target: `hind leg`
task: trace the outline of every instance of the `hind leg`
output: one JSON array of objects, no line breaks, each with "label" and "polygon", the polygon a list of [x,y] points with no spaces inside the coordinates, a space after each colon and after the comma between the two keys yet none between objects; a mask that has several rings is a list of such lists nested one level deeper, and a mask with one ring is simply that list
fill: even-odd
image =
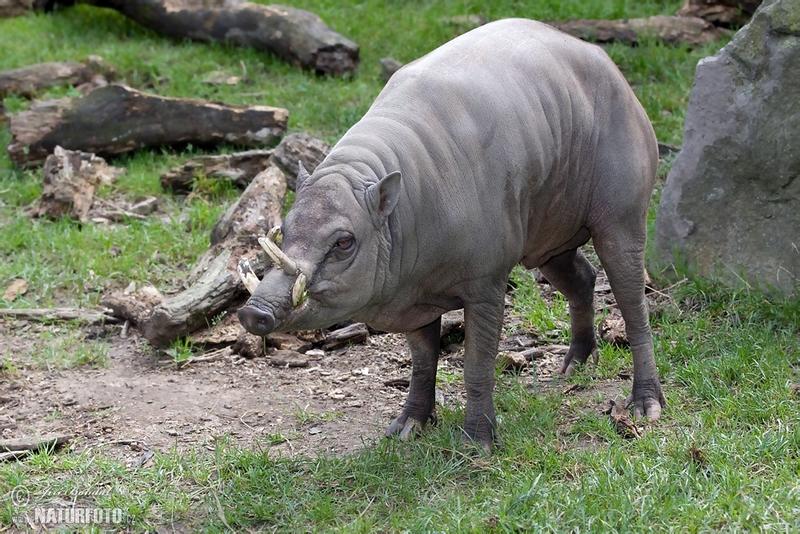
[{"label": "hind leg", "polygon": [[596,354],[596,344],[594,326],[594,290],[596,274],[595,270],[578,249],[572,249],[552,258],[540,267],[541,272],[550,283],[566,297],[568,301],[571,323],[571,336],[570,347],[563,361],[561,372],[568,375],[574,370],[576,366],[586,362],[590,354]]},{"label": "hind leg", "polygon": [[665,404],[654,357],[654,350],[645,295],[644,268],[645,231],[643,222],[639,224],[621,225],[606,229],[593,236],[595,248],[607,274],[612,290],[623,316],[633,357],[634,372],[632,394],[628,401],[633,408],[634,416],[646,416],[653,420],[658,419]]}]

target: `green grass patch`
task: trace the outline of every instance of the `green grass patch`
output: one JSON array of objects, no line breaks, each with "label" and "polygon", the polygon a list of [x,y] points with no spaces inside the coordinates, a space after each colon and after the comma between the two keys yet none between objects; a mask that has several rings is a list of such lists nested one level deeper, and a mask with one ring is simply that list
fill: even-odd
[{"label": "green grass patch", "polygon": [[[268,434],[261,446],[243,450],[221,440],[213,453],[166,452],[139,469],[91,452],[40,452],[24,462],[0,464],[0,528],[9,526],[19,510],[10,504],[10,490],[24,484],[33,495],[93,493],[88,503],[124,509],[130,529],[329,531],[683,531],[796,530],[800,498],[800,446],[798,385],[800,305],[696,281],[680,285],[671,292],[675,301],[653,317],[657,358],[669,404],[662,420],[637,441],[622,440],[603,417],[572,397],[532,391],[525,377],[498,375],[497,404],[502,442],[492,456],[482,455],[461,443],[462,406],[439,410],[440,423],[411,444],[385,440],[347,457],[279,459],[269,450],[288,436]],[[361,43],[362,63],[355,77],[323,78],[293,67],[269,55],[230,46],[167,40],[108,10],[80,6],[48,14],[0,20],[0,70],[42,61],[79,59],[97,53],[114,65],[125,83],[169,96],[206,98],[236,104],[271,104],[290,109],[290,128],[336,141],[367,109],[382,87],[378,59],[387,55],[408,62],[453,37],[460,29],[441,21],[448,16],[479,13],[490,19],[518,16],[548,20],[631,17],[674,13],[681,0],[529,0],[414,2],[304,0],[294,4],[317,12],[335,29]],[[192,196],[177,199],[161,191],[159,174],[202,150],[188,148],[142,151],[113,160],[128,173],[99,194],[106,197],[160,195],[163,203],[159,216],[110,226],[30,219],[24,211],[41,193],[39,170],[14,170],[5,152],[0,153],[0,286],[19,276],[29,282],[29,291],[12,306],[95,305],[104,291],[136,281],[174,289],[208,244],[210,228],[237,193],[229,187],[198,176]],[[722,42],[692,49],[646,41],[634,48],[615,45],[607,47],[648,112],[660,141],[678,145],[696,61],[716,50]],[[564,298],[544,299],[530,274],[516,269],[514,307],[528,330],[559,343],[568,341],[568,310]],[[57,368],[105,365],[108,347],[70,326],[35,339],[30,365]],[[629,351],[601,344],[599,367],[578,373],[570,382],[588,386],[630,368]],[[201,79],[214,69],[245,76],[245,83],[234,87],[205,85]],[[300,426],[341,417],[339,412],[316,413],[299,407],[294,416]],[[20,378],[27,364],[5,357],[0,362],[0,378]],[[14,113],[30,104],[18,97],[5,97],[3,107]],[[191,358],[192,345],[173,344],[175,360]],[[62,86],[42,93],[49,98],[76,94]],[[440,384],[457,384],[461,375],[440,372]],[[0,146],[10,140],[7,126],[0,124]]]}]

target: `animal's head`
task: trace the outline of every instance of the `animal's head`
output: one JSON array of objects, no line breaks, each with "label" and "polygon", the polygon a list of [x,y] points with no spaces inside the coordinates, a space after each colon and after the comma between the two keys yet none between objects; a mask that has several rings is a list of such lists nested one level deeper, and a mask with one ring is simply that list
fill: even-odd
[{"label": "animal's head", "polygon": [[280,229],[275,229],[259,241],[274,262],[238,314],[240,322],[251,333],[262,336],[277,330],[324,328],[347,319],[368,306],[381,291],[388,264],[387,220],[396,205],[400,190],[400,172],[393,172],[365,189],[355,189],[340,175],[329,175],[312,181],[300,163],[295,204],[287,215]]}]

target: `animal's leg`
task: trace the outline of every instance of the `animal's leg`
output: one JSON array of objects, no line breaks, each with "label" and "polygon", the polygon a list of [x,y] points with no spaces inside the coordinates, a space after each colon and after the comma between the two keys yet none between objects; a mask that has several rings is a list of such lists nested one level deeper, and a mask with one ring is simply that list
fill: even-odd
[{"label": "animal's leg", "polygon": [[434,408],[436,375],[440,345],[441,317],[431,323],[406,335],[407,340],[412,356],[412,373],[409,390],[404,408],[400,416],[395,419],[386,430],[386,436],[398,434],[401,439],[406,440],[412,438],[414,433],[422,428],[431,417]]},{"label": "animal's leg", "polygon": [[646,416],[653,420],[658,419],[665,404],[654,357],[653,343],[644,291],[644,254],[646,234],[643,216],[642,223],[632,231],[628,226],[615,226],[593,236],[594,245],[607,274],[614,295],[622,313],[633,356],[634,377],[632,394],[628,401],[632,408],[635,416]]},{"label": "animal's leg", "polygon": [[571,322],[571,336],[570,347],[563,361],[561,373],[569,375],[577,365],[585,363],[591,353],[596,355],[596,344],[594,326],[594,290],[596,275],[595,270],[578,249],[572,249],[552,258],[539,268],[548,281],[568,299]]},{"label": "animal's leg", "polygon": [[486,450],[490,450],[496,436],[496,420],[493,399],[493,392],[495,376],[495,364],[503,318],[504,304],[504,294],[502,289],[495,289],[480,302],[466,302],[465,307],[465,326],[466,330],[465,341],[464,378],[467,397],[464,431],[467,438],[477,442]]}]

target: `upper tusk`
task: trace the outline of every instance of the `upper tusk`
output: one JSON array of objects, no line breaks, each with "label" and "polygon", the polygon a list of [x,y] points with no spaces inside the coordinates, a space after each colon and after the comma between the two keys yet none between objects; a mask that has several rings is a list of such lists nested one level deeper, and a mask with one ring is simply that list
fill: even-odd
[{"label": "upper tusk", "polygon": [[296,263],[285,254],[276,243],[275,240],[279,235],[280,231],[280,227],[275,227],[269,231],[266,237],[259,237],[258,242],[262,247],[275,265],[282,269],[288,274],[293,276],[298,274],[299,270]]}]

